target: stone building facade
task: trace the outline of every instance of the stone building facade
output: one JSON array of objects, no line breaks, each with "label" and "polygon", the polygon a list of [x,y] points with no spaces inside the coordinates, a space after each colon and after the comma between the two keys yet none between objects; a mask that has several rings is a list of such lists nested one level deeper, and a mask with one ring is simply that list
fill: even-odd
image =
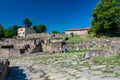
[{"label": "stone building facade", "polygon": [[32,29],[28,27],[22,27],[24,28],[19,28],[18,31],[18,36],[20,37],[24,36],[23,37],[29,34],[32,34],[34,32],[33,29]]},{"label": "stone building facade", "polygon": [[71,29],[67,29],[65,32],[65,34],[69,34],[73,33],[75,35],[84,35],[88,34],[88,32],[89,28],[73,28]]}]

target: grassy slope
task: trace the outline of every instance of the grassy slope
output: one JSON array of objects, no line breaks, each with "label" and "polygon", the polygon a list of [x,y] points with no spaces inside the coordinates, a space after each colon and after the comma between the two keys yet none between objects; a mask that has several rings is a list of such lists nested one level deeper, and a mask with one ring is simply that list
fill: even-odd
[{"label": "grassy slope", "polygon": [[76,35],[72,37],[68,37],[68,40],[66,42],[72,43],[77,42],[84,42],[91,41],[93,38],[91,35],[81,36]]}]

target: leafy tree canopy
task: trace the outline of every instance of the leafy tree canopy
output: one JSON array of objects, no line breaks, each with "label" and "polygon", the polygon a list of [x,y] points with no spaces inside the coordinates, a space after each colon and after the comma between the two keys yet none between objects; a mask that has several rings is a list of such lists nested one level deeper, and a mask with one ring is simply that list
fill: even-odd
[{"label": "leafy tree canopy", "polygon": [[96,6],[95,10],[94,8],[92,13],[93,19],[91,21],[91,26],[92,24],[90,31],[90,32],[97,33],[95,34],[100,33],[104,34],[107,33],[111,33],[115,34],[119,32],[118,29],[120,29],[120,0],[100,0]]},{"label": "leafy tree canopy", "polygon": [[33,30],[37,33],[42,33],[47,31],[45,30],[47,30],[45,25],[41,24],[39,25],[37,25],[33,26]]},{"label": "leafy tree canopy", "polygon": [[30,27],[32,24],[32,22],[27,18],[26,17],[23,21],[23,23],[25,26],[26,27]]},{"label": "leafy tree canopy", "polygon": [[20,29],[20,26],[15,25],[10,27],[9,26],[6,30],[5,28],[4,34],[5,32],[5,36],[6,38],[11,37],[17,36],[17,31],[19,27]]},{"label": "leafy tree canopy", "polygon": [[55,30],[51,33],[54,34],[59,34],[60,32],[56,30]]},{"label": "leafy tree canopy", "polygon": [[0,38],[3,38],[4,36],[4,30],[1,24],[0,25]]}]

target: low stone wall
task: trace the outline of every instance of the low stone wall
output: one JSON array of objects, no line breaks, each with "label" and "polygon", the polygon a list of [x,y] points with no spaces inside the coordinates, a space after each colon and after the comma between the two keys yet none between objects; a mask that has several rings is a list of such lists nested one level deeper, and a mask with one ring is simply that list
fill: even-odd
[{"label": "low stone wall", "polygon": [[91,43],[92,42],[80,42],[78,43],[66,43],[66,45],[64,45],[64,48],[68,50],[68,51],[71,50],[88,50]]},{"label": "low stone wall", "polygon": [[23,53],[24,55],[25,49],[10,49],[9,55],[10,57],[13,56],[17,56],[18,57],[22,55]]},{"label": "low stone wall", "polygon": [[8,49],[1,49],[0,47],[0,55],[1,57],[5,57],[8,58],[9,56],[9,54],[10,50]]},{"label": "low stone wall", "polygon": [[88,52],[87,52],[82,56],[85,58],[99,57],[104,57],[113,56],[119,54],[120,54],[120,42],[119,41],[104,39],[96,39],[92,41],[90,46],[92,47],[89,47]]},{"label": "low stone wall", "polygon": [[63,44],[65,43],[61,42],[53,42],[55,43],[43,44],[42,45],[43,52],[62,52]]},{"label": "low stone wall", "polygon": [[5,79],[7,75],[7,73],[9,62],[7,59],[0,59],[0,80],[5,80]]},{"label": "low stone wall", "polygon": [[[39,48],[40,50],[41,45],[39,44],[41,40],[42,39],[36,38],[38,39],[7,39],[5,40],[6,41],[0,42],[1,43],[0,46],[0,56],[6,57],[13,56],[21,56],[21,54],[23,54],[27,52],[27,53],[32,52],[36,52],[40,51]],[[13,47],[11,47],[12,44]],[[38,47],[39,45],[40,47]]]},{"label": "low stone wall", "polygon": [[83,57],[86,58],[98,57],[102,57],[111,56],[109,55],[107,50],[90,50],[84,54]]},{"label": "low stone wall", "polygon": [[6,57],[7,58],[13,56],[18,56],[16,57],[20,56],[22,55],[20,54],[25,53],[23,51],[25,50],[21,49],[1,49],[0,47],[0,56],[2,57]]}]

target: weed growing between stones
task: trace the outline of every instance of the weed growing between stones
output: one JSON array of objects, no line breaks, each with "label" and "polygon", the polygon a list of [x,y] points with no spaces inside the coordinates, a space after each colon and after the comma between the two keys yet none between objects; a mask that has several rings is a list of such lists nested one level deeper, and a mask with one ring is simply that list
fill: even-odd
[{"label": "weed growing between stones", "polygon": [[115,73],[116,78],[117,77],[120,77],[120,73]]},{"label": "weed growing between stones", "polygon": [[111,70],[100,70],[104,73],[113,73],[115,71]]},{"label": "weed growing between stones", "polygon": [[[52,74],[53,72],[53,75],[59,73],[62,75],[64,75],[69,76],[67,75],[74,77],[76,79],[81,80],[81,79],[84,75],[85,74],[91,75],[93,74],[95,76],[99,76],[103,75],[105,78],[105,76],[107,77],[109,76],[120,77],[120,73],[119,75],[120,69],[120,57],[119,55],[111,57],[95,57],[90,59],[86,59],[82,58],[82,53],[69,53],[63,54],[65,53],[62,53],[58,54],[54,54],[40,55],[36,56],[36,55],[26,57],[16,58],[10,58],[14,61],[15,60],[23,62],[28,61],[27,63],[28,65],[24,64],[22,64],[24,67],[29,65],[29,64],[29,63],[33,63],[31,64],[30,65],[32,65],[35,70],[35,71],[43,68],[45,71],[46,69],[46,73],[49,72],[49,74]],[[37,67],[35,66],[39,66],[39,68]],[[43,67],[41,66],[42,64],[43,66]],[[89,71],[90,73],[87,72]],[[50,76],[50,75],[46,75],[49,76]],[[49,80],[49,78],[47,79]],[[16,64],[16,61],[15,62]]]}]

